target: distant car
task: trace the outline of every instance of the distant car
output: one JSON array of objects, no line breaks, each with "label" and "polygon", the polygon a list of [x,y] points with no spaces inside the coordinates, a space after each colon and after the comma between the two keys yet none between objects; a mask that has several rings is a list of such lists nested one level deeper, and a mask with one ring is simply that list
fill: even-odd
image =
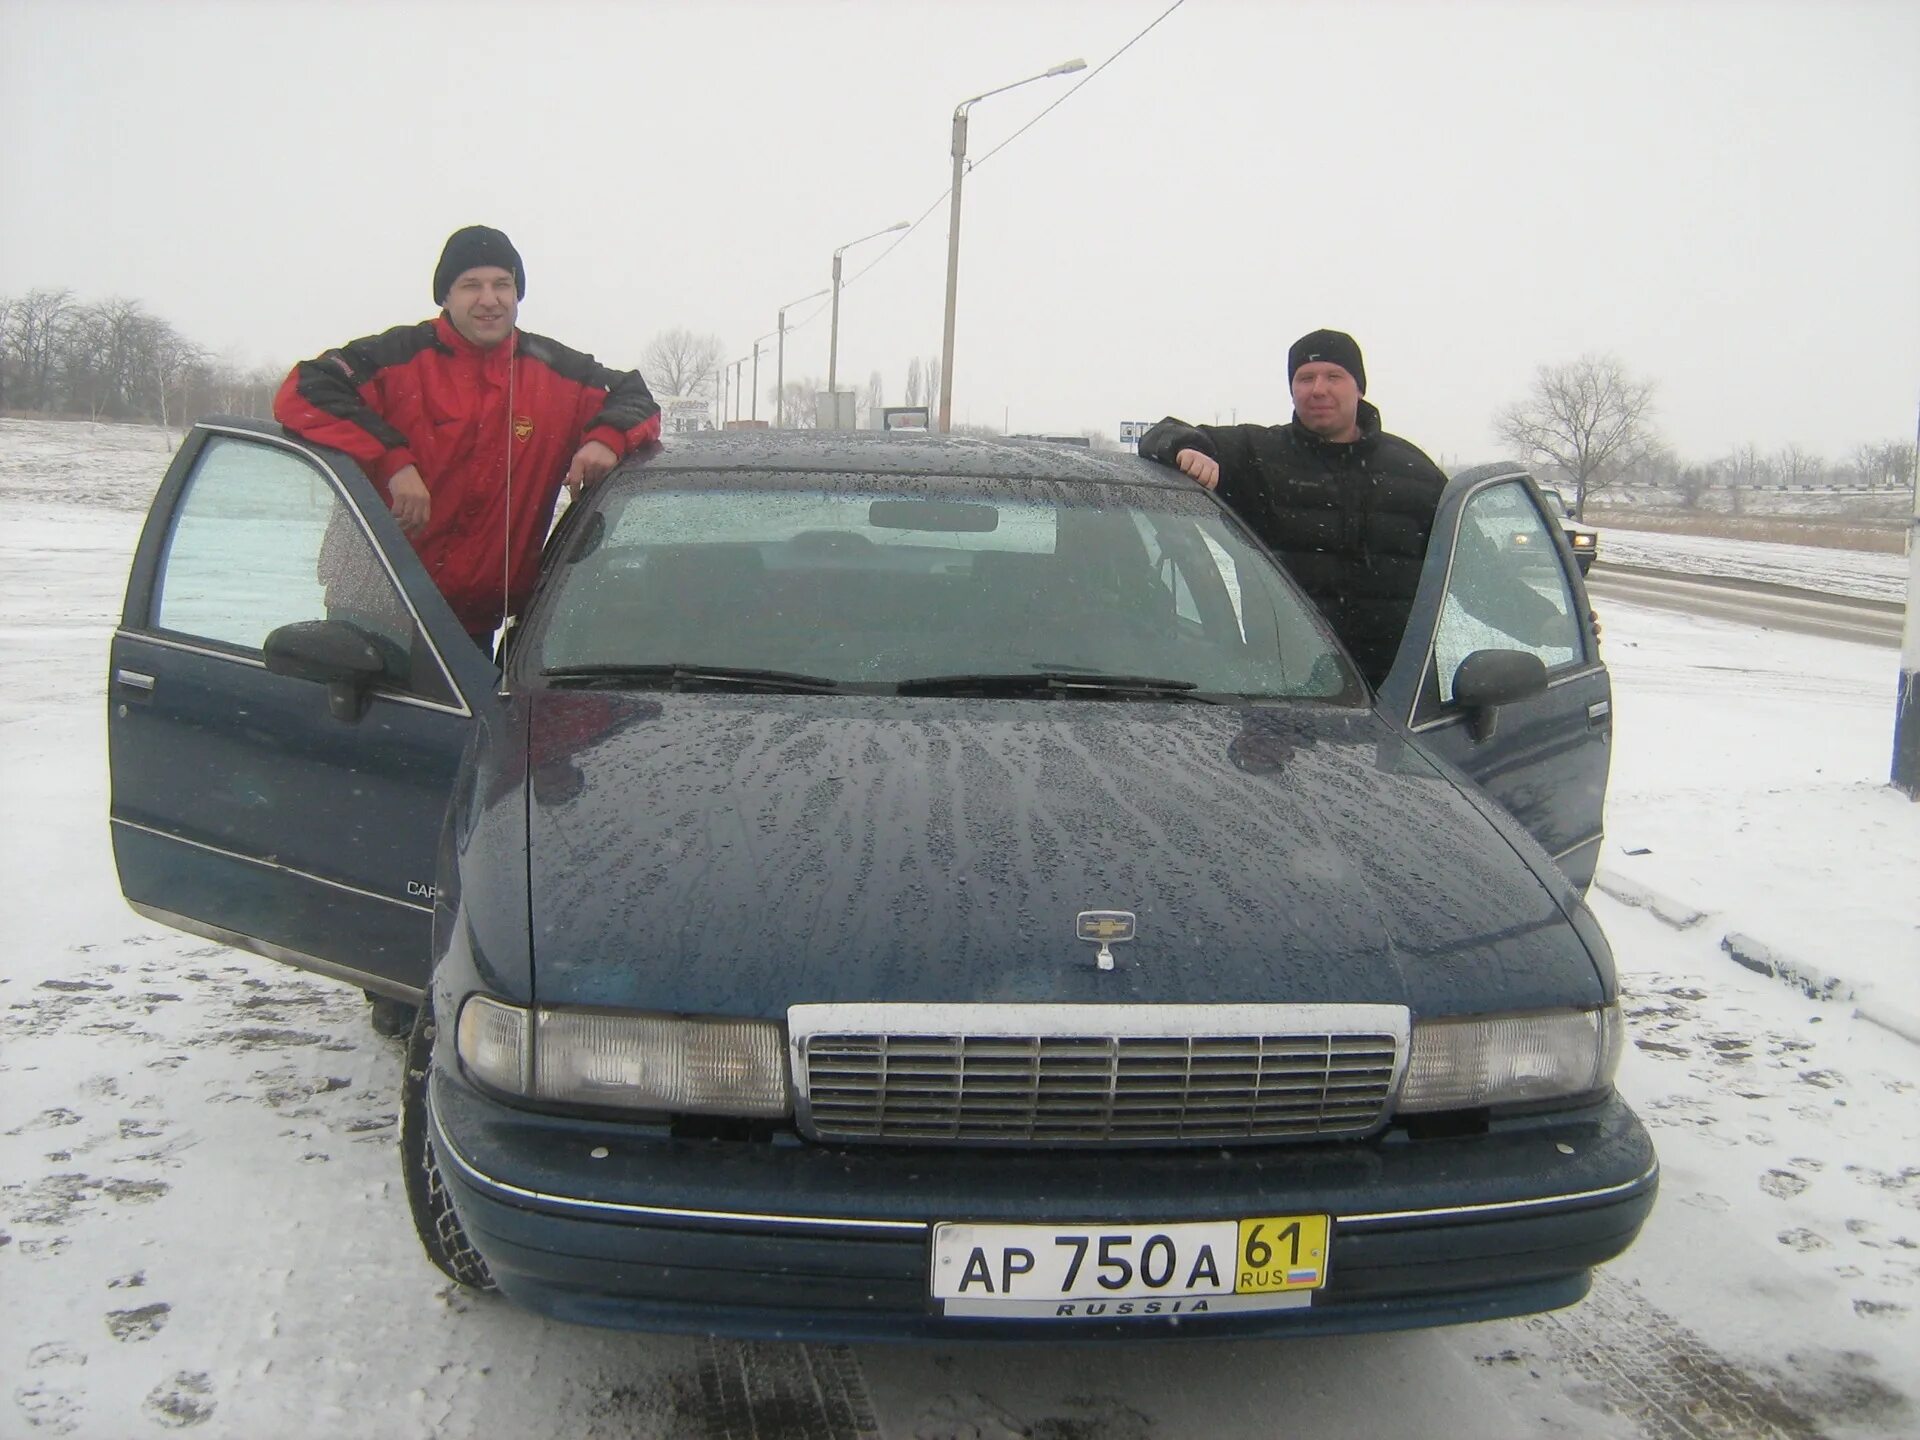
[{"label": "distant car", "polygon": [[1540,492],[1555,513],[1582,575],[1588,573],[1597,555],[1598,545],[1597,531],[1575,520],[1571,505],[1557,488],[1538,485]]},{"label": "distant car", "polygon": [[151,507],[110,656],[111,827],[123,891],[140,914],[420,1005],[400,1108],[404,1186],[425,1252],[452,1279],[579,1323],[758,1336],[1039,1340],[1360,1331],[1512,1316],[1568,1304],[1634,1239],[1657,1193],[1653,1146],[1612,1082],[1624,1031],[1611,951],[1581,897],[1599,849],[1610,742],[1610,684],[1571,568],[1546,575],[1479,537],[1551,530],[1535,490],[1496,466],[1448,483],[1399,658],[1375,694],[1283,571],[1214,496],[1160,466],[1053,445],[783,432],[686,436],[624,464],[569,508],[548,543],[540,586],[497,671],[462,631],[372,486],[347,459],[251,421],[208,419],[190,429]]}]

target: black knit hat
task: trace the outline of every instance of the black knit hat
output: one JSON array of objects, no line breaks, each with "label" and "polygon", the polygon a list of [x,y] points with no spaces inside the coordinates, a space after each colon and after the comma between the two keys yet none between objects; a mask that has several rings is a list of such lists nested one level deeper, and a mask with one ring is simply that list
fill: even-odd
[{"label": "black knit hat", "polygon": [[1295,374],[1302,365],[1315,362],[1327,362],[1339,365],[1352,375],[1361,394],[1366,392],[1366,377],[1360,349],[1356,341],[1347,333],[1321,328],[1304,336],[1293,344],[1288,353],[1288,374],[1290,386]]},{"label": "black knit hat", "polygon": [[449,237],[435,270],[433,280],[433,300],[442,306],[454,282],[468,270],[484,266],[497,266],[512,272],[518,297],[526,296],[526,277],[521,257],[507,236],[496,228],[476,225],[462,228]]}]

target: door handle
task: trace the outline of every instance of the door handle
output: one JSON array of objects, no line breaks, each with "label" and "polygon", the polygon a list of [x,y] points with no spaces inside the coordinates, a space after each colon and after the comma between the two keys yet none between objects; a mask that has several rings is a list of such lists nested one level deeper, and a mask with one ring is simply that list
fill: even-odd
[{"label": "door handle", "polygon": [[1607,699],[1589,704],[1586,711],[1587,719],[1590,728],[1602,728],[1609,722],[1611,706]]},{"label": "door handle", "polygon": [[144,701],[151,699],[155,688],[155,676],[121,668],[115,671],[115,681],[123,690],[132,692],[132,697]]}]

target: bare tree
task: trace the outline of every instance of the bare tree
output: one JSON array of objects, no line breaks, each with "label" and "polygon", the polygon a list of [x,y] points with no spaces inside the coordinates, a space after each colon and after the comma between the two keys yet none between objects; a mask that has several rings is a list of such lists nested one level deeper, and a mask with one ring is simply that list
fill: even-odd
[{"label": "bare tree", "polygon": [[1677,489],[1685,467],[1677,453],[1665,444],[1655,443],[1648,446],[1632,476],[1633,483],[1665,489]]},{"label": "bare tree", "polygon": [[0,410],[5,410],[12,368],[12,358],[7,339],[16,302],[10,296],[0,295]]},{"label": "bare tree", "polygon": [[1889,441],[1890,442],[1860,444],[1854,451],[1853,462],[1862,483],[1874,488],[1912,485],[1914,476],[1916,448],[1913,442]]},{"label": "bare tree", "polygon": [[60,365],[65,396],[64,408],[75,412],[84,409],[90,420],[97,420],[112,397],[109,369],[111,338],[105,319],[95,306],[76,308],[65,337]]},{"label": "bare tree", "polygon": [[59,368],[68,331],[76,316],[77,308],[71,290],[39,288],[13,303],[9,311],[3,343],[25,388],[24,402],[28,407],[44,411],[52,407],[53,383]]},{"label": "bare tree", "polygon": [[1789,443],[1778,450],[1772,458],[1773,469],[1780,483],[1791,486],[1808,486],[1827,472],[1827,464],[1823,459],[1807,451],[1798,445]]},{"label": "bare tree", "polygon": [[1563,366],[1541,366],[1530,394],[1495,416],[1496,434],[1521,449],[1528,460],[1544,460],[1563,467],[1573,482],[1575,519],[1582,519],[1587,496],[1607,489],[1638,464],[1656,441],[1650,419],[1655,384],[1629,377],[1616,356],[1589,355]]},{"label": "bare tree", "polygon": [[644,349],[641,359],[642,373],[655,393],[693,398],[705,396],[712,390],[714,373],[722,358],[724,347],[719,337],[710,334],[700,335],[680,326],[659,333]]},{"label": "bare tree", "polygon": [[906,374],[903,404],[911,406],[921,402],[923,379],[922,362],[917,356],[910,359]]},{"label": "bare tree", "polygon": [[1674,483],[1684,507],[1689,510],[1698,509],[1714,482],[1714,471],[1712,466],[1690,465],[1680,471]]},{"label": "bare tree", "polygon": [[283,372],[271,367],[257,365],[249,367],[241,356],[230,352],[205,365],[201,377],[206,389],[205,401],[209,408],[220,413],[251,418],[261,418],[271,413],[271,401],[283,377]]},{"label": "bare tree", "polygon": [[870,375],[863,397],[863,405],[869,417],[885,408],[884,383],[880,372],[876,369]]},{"label": "bare tree", "polygon": [[928,358],[925,365],[926,389],[927,405],[936,408],[940,405],[941,392],[942,366],[939,356]]},{"label": "bare tree", "polygon": [[108,414],[125,415],[134,413],[143,363],[139,351],[149,318],[138,301],[115,297],[90,307],[96,322],[104,330],[106,349],[103,364],[103,380],[107,394],[106,409]]},{"label": "bare tree", "polygon": [[[791,429],[814,429],[817,425],[817,396],[825,390],[824,380],[810,378],[785,382],[784,405],[784,425]],[[769,399],[775,398],[775,391],[769,389]]]},{"label": "bare tree", "polygon": [[164,430],[170,430],[174,417],[183,413],[186,393],[199,379],[207,364],[207,356],[203,349],[179,334],[169,322],[153,317],[144,317],[144,323],[138,327],[141,373],[151,410]]}]

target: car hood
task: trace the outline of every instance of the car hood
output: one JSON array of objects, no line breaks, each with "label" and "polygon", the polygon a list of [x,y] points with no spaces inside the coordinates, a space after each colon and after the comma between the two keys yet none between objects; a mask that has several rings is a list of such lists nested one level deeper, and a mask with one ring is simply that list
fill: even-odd
[{"label": "car hood", "polygon": [[[527,809],[535,988],[539,1002],[778,1017],[794,1002],[1404,1002],[1418,1015],[1602,1002],[1602,982],[1593,960],[1532,864],[1405,735],[1370,712],[1308,704],[1235,708],[1128,702],[539,691],[529,699]],[[1094,944],[1075,939],[1076,913],[1097,908],[1134,912],[1138,938],[1113,947],[1114,969],[1100,971]]]}]

